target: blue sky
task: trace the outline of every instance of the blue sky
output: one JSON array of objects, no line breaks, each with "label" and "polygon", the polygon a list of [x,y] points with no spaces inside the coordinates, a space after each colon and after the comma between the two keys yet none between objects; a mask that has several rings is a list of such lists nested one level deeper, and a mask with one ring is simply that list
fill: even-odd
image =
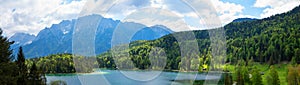
[{"label": "blue sky", "polygon": [[256,1],[257,0],[223,0],[221,1],[232,3],[239,4],[243,6],[244,6],[244,11],[243,9],[242,14],[247,15],[256,16],[254,17],[260,18],[260,14],[263,12],[264,8],[260,8],[254,7],[254,5]]},{"label": "blue sky", "polygon": [[[286,12],[292,9],[300,4],[300,0],[120,0],[112,5],[115,0],[16,0],[18,1],[10,0],[0,0],[0,13],[2,13],[0,16],[0,26],[4,31],[4,35],[11,36],[15,33],[19,32],[23,32],[32,34],[36,35],[38,32],[46,27],[50,27],[52,24],[56,24],[63,20],[68,20],[77,18],[81,16],[92,14],[99,14],[105,16],[103,17],[112,18],[116,20],[137,22],[150,26],[157,24],[161,24],[166,26],[176,31],[180,31],[200,29],[205,29],[204,24],[217,24],[212,22],[219,21],[221,25],[225,25],[233,20],[237,18],[242,18],[246,17],[251,18],[264,18],[280,13]],[[187,2],[193,2],[189,4],[182,3],[186,1]],[[149,16],[144,16],[146,12]],[[198,15],[195,11],[195,8],[198,12]],[[217,13],[215,15],[209,13]],[[214,10],[209,8],[214,7]],[[195,7],[191,7],[192,4]]]}]

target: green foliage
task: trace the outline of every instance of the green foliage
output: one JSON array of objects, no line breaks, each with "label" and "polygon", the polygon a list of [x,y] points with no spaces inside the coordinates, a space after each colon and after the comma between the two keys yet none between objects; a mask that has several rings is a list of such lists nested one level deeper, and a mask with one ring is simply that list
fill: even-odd
[{"label": "green foliage", "polygon": [[0,63],[0,84],[7,85],[17,85],[17,83],[18,77],[15,76],[19,76],[17,74],[17,65],[11,62],[7,62],[9,63]]},{"label": "green foliage", "polygon": [[17,82],[18,84],[19,85],[26,83],[27,83],[27,79],[29,78],[28,75],[28,71],[27,67],[25,63],[25,58],[22,47],[20,47],[19,50],[16,62],[18,66],[18,70],[19,72],[18,73],[19,77]]},{"label": "green foliage", "polygon": [[[110,52],[102,54],[98,56],[97,55],[97,59],[99,66],[99,68],[108,68],[115,69],[116,67],[115,62],[114,64],[114,60]],[[125,66],[129,66],[129,62],[125,62],[130,60],[130,58],[128,57],[121,57],[116,60],[120,63],[122,64],[120,65],[124,65],[120,67],[123,68],[130,68]]]},{"label": "green foliage", "polygon": [[[193,70],[197,69],[202,72],[203,65],[212,66],[207,68],[213,69],[218,69],[219,65],[214,62],[222,60],[226,60],[226,63],[234,64],[238,63],[238,60],[243,60],[246,62],[245,65],[251,64],[253,62],[269,63],[270,65],[277,64],[283,61],[291,61],[292,58],[295,58],[294,62],[299,63],[300,61],[300,38],[300,18],[299,20],[300,13],[299,6],[289,12],[273,16],[268,18],[257,20],[238,22],[233,22],[226,25],[224,27],[226,35],[226,45],[227,49],[226,52],[227,56],[219,56],[222,57],[227,57],[224,59],[216,59],[212,58],[212,54],[211,42],[208,30],[200,30],[174,33],[155,40],[145,41],[137,41],[130,43],[130,49],[125,49],[120,53],[114,55],[121,56],[118,61],[122,61],[122,63],[126,64],[134,64],[134,66],[140,69],[144,69],[148,68],[151,64],[149,59],[149,55],[152,48],[157,47],[161,48],[166,54],[167,60],[165,69],[172,70]],[[185,44],[182,42],[178,42],[177,39],[180,38],[185,39],[192,36],[185,36],[189,33],[194,33],[197,41],[200,53],[196,53],[188,47],[189,49],[180,48],[180,44],[182,46]],[[96,57],[101,61],[100,67],[111,68],[115,68],[115,65],[110,62],[114,60],[107,60],[108,59],[112,59],[110,51],[108,52]],[[191,50],[182,57],[181,50]],[[129,58],[134,62],[132,63],[124,62]],[[202,62],[196,63],[200,58]],[[190,60],[189,57],[194,57]],[[190,41],[183,41],[186,42],[192,42]],[[128,51],[130,55],[127,55]],[[213,30],[218,30],[216,29],[210,29]],[[197,58],[199,59],[192,59]]]},{"label": "green foliage", "polygon": [[300,73],[299,75],[300,71],[299,72],[300,69],[300,68],[299,68],[300,66],[297,68],[298,67],[293,66],[289,66],[288,69],[288,76],[287,77],[288,85],[299,85],[300,83]]},{"label": "green foliage", "polygon": [[[93,72],[93,68],[97,68],[96,65],[96,58],[94,57],[90,57],[78,56],[74,56],[73,58],[74,62],[74,66],[77,68],[75,68],[77,73],[88,73]],[[64,70],[62,69],[62,71],[66,71]],[[62,65],[58,65],[60,66]],[[64,65],[63,67],[65,67]],[[62,67],[58,67],[60,68]],[[71,69],[70,67],[69,69]],[[68,69],[67,71],[69,71]]]},{"label": "green foliage", "polygon": [[280,85],[280,81],[279,78],[278,73],[273,65],[272,67],[271,65],[268,75],[266,76],[266,80],[269,82],[266,84],[271,85]]},{"label": "green foliage", "polygon": [[248,67],[246,65],[245,61],[241,60],[237,63],[239,64],[236,66],[235,74],[236,78],[235,79],[237,83],[237,85],[250,85],[251,83],[251,79],[250,81]]},{"label": "green foliage", "polygon": [[[78,73],[85,72],[92,72],[96,65],[96,61],[95,57],[88,57],[78,56],[74,56],[70,54],[55,54],[57,55],[52,55],[44,57],[32,59],[26,61],[28,66],[32,65],[33,62],[36,62],[37,67],[46,73],[71,73],[80,72]],[[76,68],[77,66],[76,70],[75,67],[74,61],[76,64]]]},{"label": "green foliage", "polygon": [[262,80],[261,74],[259,69],[256,68],[258,67],[254,67],[252,71],[252,78],[251,76],[252,85],[263,85]]},{"label": "green foliage", "polygon": [[35,63],[33,63],[33,65],[31,67],[28,77],[29,77],[28,80],[28,85],[46,85],[46,78],[44,73],[38,69]]},{"label": "green foliage", "polygon": [[245,83],[244,77],[243,74],[242,69],[243,68],[239,67],[235,69],[237,70],[235,72],[237,85],[244,85]]},{"label": "green foliage", "polygon": [[50,85],[66,85],[68,84],[64,81],[58,80],[54,81],[52,81],[51,80]]},{"label": "green foliage", "polygon": [[232,75],[230,73],[226,73],[224,74],[225,76],[225,80],[224,85],[232,85],[233,84]]},{"label": "green foliage", "polygon": [[7,85],[16,85],[17,79],[19,77],[16,77],[18,73],[17,71],[17,67],[15,63],[13,62],[12,61],[12,50],[10,50],[10,45],[14,43],[13,42],[9,42],[9,41],[6,37],[2,36],[3,31],[2,30],[0,27],[0,84]]},{"label": "green foliage", "polygon": [[129,52],[131,59],[133,62],[135,66],[136,67],[140,69],[145,69],[149,68],[151,64],[149,59],[149,55],[151,50],[151,47],[146,45],[142,45],[144,46],[136,46],[132,48]]},{"label": "green foliage", "polygon": [[10,42],[6,37],[2,36],[3,31],[2,30],[0,27],[0,63],[6,63],[11,62],[12,58],[13,58],[12,54],[12,50],[10,49],[10,45],[11,45],[15,42]]},{"label": "green foliage", "polygon": [[[12,60],[12,51],[10,50],[10,46],[12,43],[7,40],[7,38],[2,36],[2,31],[0,27],[0,59],[0,84],[3,85],[44,85],[46,84],[46,80],[44,76],[44,74],[38,72],[41,72],[39,71],[34,67],[32,69],[28,70],[26,65],[25,64],[25,59],[22,48],[20,47],[18,55],[18,59],[14,63]],[[41,80],[39,81],[33,81],[37,79]],[[28,71],[30,72],[28,75]]]},{"label": "green foliage", "polygon": [[297,66],[297,64],[296,57],[293,57],[290,63],[291,63],[292,66]]}]

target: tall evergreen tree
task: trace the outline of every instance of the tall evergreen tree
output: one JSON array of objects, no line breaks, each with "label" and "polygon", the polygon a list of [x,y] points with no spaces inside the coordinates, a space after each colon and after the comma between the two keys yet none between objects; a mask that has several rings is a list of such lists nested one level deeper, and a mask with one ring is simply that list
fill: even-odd
[{"label": "tall evergreen tree", "polygon": [[16,72],[16,67],[15,63],[14,63],[10,60],[12,60],[12,50],[10,50],[10,45],[14,43],[12,42],[10,42],[6,37],[2,36],[3,31],[2,30],[0,27],[0,84],[5,85],[16,85],[17,78],[15,77],[17,76],[15,72]]},{"label": "tall evergreen tree", "polygon": [[25,64],[25,58],[23,52],[22,47],[20,47],[19,50],[16,63],[17,63],[18,67],[18,71],[20,71],[18,73],[19,77],[17,83],[18,85],[25,84],[26,83],[28,78],[27,67]]},{"label": "tall evergreen tree", "polygon": [[10,42],[6,37],[2,36],[3,31],[2,30],[0,27],[0,63],[6,63],[11,62],[12,58],[13,58],[12,54],[12,50],[10,49],[10,45],[14,43],[12,42]]}]

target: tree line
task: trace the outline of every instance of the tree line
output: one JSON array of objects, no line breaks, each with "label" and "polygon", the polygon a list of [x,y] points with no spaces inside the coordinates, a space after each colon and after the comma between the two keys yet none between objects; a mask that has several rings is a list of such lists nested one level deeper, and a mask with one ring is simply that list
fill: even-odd
[{"label": "tree line", "polygon": [[37,68],[36,64],[34,63],[30,66],[25,65],[25,58],[22,49],[22,47],[19,48],[19,50],[16,61],[15,59],[14,61],[14,57],[12,54],[12,50],[10,49],[10,45],[11,45],[15,42],[10,42],[6,37],[2,36],[3,30],[0,28],[0,68],[0,84],[7,85],[46,85],[46,80],[44,72]]}]

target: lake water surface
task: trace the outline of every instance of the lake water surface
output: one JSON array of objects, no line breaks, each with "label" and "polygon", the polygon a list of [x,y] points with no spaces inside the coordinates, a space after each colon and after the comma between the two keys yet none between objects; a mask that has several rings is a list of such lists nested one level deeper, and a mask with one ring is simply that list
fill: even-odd
[{"label": "lake water surface", "polygon": [[[91,73],[86,73],[80,74],[82,73],[76,74],[56,74],[48,75],[46,76],[47,80],[47,83],[50,83],[51,81],[60,80],[64,81],[69,85],[119,85],[167,85],[174,84],[172,85],[182,84],[182,83],[177,81],[186,80],[216,80],[221,78],[217,75],[208,75],[205,73],[195,73],[197,72],[191,73],[193,72],[186,73],[170,72],[150,71],[122,71],[122,72],[118,70],[109,70],[97,69],[99,70],[95,70],[95,72]],[[148,74],[159,74],[155,76]],[[126,75],[122,74],[126,72]],[[131,76],[125,76],[129,74]],[[134,75],[137,74],[139,75]]]}]

